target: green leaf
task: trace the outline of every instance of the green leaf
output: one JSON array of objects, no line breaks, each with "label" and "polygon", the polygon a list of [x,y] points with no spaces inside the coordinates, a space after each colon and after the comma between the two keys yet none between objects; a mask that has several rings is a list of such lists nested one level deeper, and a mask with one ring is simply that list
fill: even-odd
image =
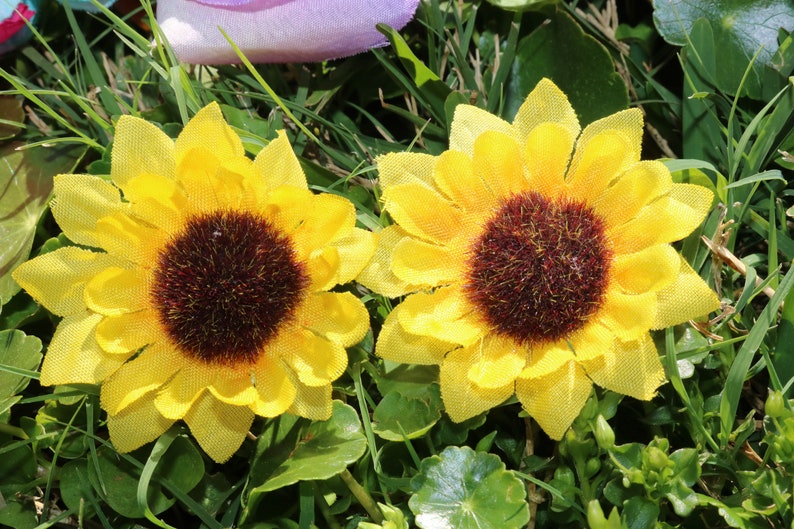
[{"label": "green leaf", "polygon": [[34,336],[27,336],[20,330],[6,330],[0,332],[0,400],[10,398],[26,388],[31,377],[24,373],[35,373],[42,359],[42,341]]},{"label": "green leaf", "polygon": [[[784,302],[778,329],[778,336],[777,345],[774,350],[773,362],[775,370],[781,382],[784,386],[794,377],[794,289],[788,293]],[[794,393],[794,385],[792,385],[786,394],[790,398]]]},{"label": "green leaf", "polygon": [[509,120],[513,118],[527,95],[543,77],[549,78],[566,93],[583,127],[591,122],[628,107],[629,100],[626,88],[620,76],[615,70],[613,61],[607,49],[594,38],[586,34],[573,18],[564,11],[557,11],[541,26],[519,42],[506,95],[505,117]]},{"label": "green leaf", "polygon": [[409,500],[409,507],[416,516],[415,523],[423,529],[433,529],[445,527],[460,529],[510,529],[522,527],[529,521],[529,512],[523,482],[506,469],[504,463],[495,455],[475,452],[469,447],[447,447],[440,455],[430,457],[422,461],[418,474],[410,481],[415,493]]},{"label": "green leaf", "polygon": [[12,138],[20,132],[21,126],[12,123],[24,124],[25,114],[22,105],[22,99],[15,96],[2,96],[0,99],[0,119],[8,122],[0,123],[0,141],[4,141]]},{"label": "green leaf", "polygon": [[489,3],[506,10],[515,11],[538,11],[550,6],[559,4],[559,0],[488,0]]},{"label": "green leaf", "polygon": [[627,529],[652,529],[656,526],[656,522],[660,512],[658,505],[651,501],[640,496],[634,496],[627,500],[623,506],[623,518],[626,523]]},{"label": "green leaf", "polygon": [[85,151],[85,147],[60,145],[50,147],[40,147],[18,150],[19,144],[10,144],[0,148],[0,235],[3,242],[0,246],[0,304],[4,304],[20,289],[10,274],[20,264],[28,258],[39,218],[46,208],[52,188],[52,179],[55,174],[71,171]]},{"label": "green leaf", "polygon": [[83,512],[84,516],[90,517],[94,511],[94,507],[97,503],[97,497],[90,480],[86,460],[82,459],[78,459],[67,462],[62,468],[60,472],[60,493],[65,505],[76,512]]},{"label": "green leaf", "polygon": [[406,396],[396,391],[386,394],[376,407],[373,414],[373,431],[383,439],[394,441],[401,441],[405,439],[412,439],[422,436],[435,425],[441,416],[441,399],[438,384],[432,384],[426,387],[425,395],[414,397]]}]

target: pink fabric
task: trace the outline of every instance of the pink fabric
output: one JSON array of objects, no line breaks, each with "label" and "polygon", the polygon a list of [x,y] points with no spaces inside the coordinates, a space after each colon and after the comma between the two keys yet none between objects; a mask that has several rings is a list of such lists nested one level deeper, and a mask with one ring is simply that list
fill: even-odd
[{"label": "pink fabric", "polygon": [[387,44],[385,37],[374,28],[378,22],[400,29],[412,18],[420,0],[158,0],[157,7],[158,22],[179,59],[188,63],[209,64],[236,63],[241,62],[217,27],[222,27],[252,62],[309,62],[345,57]]},{"label": "pink fabric", "polygon": [[5,42],[26,26],[25,20],[31,20],[36,13],[23,3],[19,3],[16,7],[15,11],[7,19],[0,21],[0,42]]}]

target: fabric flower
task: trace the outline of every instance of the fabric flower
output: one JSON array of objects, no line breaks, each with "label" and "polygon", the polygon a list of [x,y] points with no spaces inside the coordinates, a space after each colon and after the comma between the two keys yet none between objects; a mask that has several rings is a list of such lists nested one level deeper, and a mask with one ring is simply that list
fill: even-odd
[{"label": "fabric flower", "polygon": [[450,149],[439,156],[408,153],[387,154],[377,161],[384,205],[396,224],[380,231],[377,253],[358,281],[387,296],[409,295],[388,316],[379,335],[375,352],[385,359],[407,363],[440,365],[440,387],[446,410],[452,419],[459,422],[488,410],[514,395],[551,438],[560,439],[588,399],[593,384],[647,401],[665,378],[649,329],[661,329],[706,314],[720,306],[714,293],[669,244],[686,236],[704,220],[714,197],[705,187],[673,183],[669,171],[659,161],[639,161],[643,119],[638,109],[623,111],[590,124],[582,131],[567,97],[549,80],[542,80],[527,98],[512,124],[470,105],[458,106],[451,126]]},{"label": "fabric flower", "polygon": [[415,14],[420,0],[160,0],[157,4],[157,21],[179,60],[191,63],[207,64],[236,63],[241,61],[219,29],[223,29],[250,60],[258,63],[320,61],[353,55],[386,44],[386,39],[375,27],[380,22],[401,30]]},{"label": "fabric flower", "polygon": [[54,314],[63,317],[51,341],[40,373],[42,385],[101,384],[101,405],[107,412],[111,442],[124,453],[153,440],[182,418],[207,454],[218,463],[227,460],[240,446],[256,415],[270,418],[287,412],[314,419],[327,419],[331,413],[331,383],[346,370],[346,347],[361,341],[369,326],[367,311],[357,296],[329,290],[356,277],[375,249],[371,233],[354,227],[356,216],[353,204],[341,196],[312,193],[284,132],[251,160],[245,156],[241,140],[225,122],[217,103],[201,109],[174,141],[149,122],[125,115],[118,120],[112,153],[110,181],[88,175],[63,174],[55,178],[52,213],[67,237],[81,246],[66,246],[22,264],[12,275],[32,296]]},{"label": "fabric flower", "polygon": [[28,23],[33,24],[36,22],[37,14],[37,9],[36,4],[28,0],[24,0],[20,2],[15,3],[8,1],[0,3],[0,55],[7,53],[23,45],[31,38],[33,34],[28,27]]}]

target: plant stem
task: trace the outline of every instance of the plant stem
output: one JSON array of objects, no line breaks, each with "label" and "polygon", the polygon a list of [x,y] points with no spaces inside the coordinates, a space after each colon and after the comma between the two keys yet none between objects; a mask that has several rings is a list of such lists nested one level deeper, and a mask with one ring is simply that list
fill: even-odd
[{"label": "plant stem", "polygon": [[371,496],[357,481],[349,471],[346,468],[340,475],[341,478],[355,497],[367,512],[370,517],[374,522],[379,524],[383,522],[384,518],[374,499]]}]

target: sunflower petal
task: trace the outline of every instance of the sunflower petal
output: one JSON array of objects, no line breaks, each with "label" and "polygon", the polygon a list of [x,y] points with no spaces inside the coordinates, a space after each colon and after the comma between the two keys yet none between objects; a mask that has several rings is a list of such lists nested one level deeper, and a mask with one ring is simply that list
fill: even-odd
[{"label": "sunflower petal", "polygon": [[84,300],[87,307],[94,311],[107,316],[117,316],[121,314],[141,310],[148,306],[147,273],[140,269],[128,270],[117,267],[108,267],[97,274],[86,284],[84,292]]},{"label": "sunflower petal", "polygon": [[308,190],[306,178],[304,173],[288,139],[285,131],[280,130],[276,139],[273,140],[258,153],[254,161],[254,167],[263,177],[268,190],[274,189],[282,185],[287,185]]},{"label": "sunflower petal", "polygon": [[442,398],[446,412],[454,422],[464,421],[499,405],[514,394],[514,385],[512,381],[500,387],[488,388],[480,386],[473,382],[468,374],[477,361],[478,351],[476,346],[455,349],[447,355],[441,365],[439,378]]},{"label": "sunflower petal", "polygon": [[351,346],[361,341],[369,328],[369,315],[363,303],[351,293],[319,292],[310,296],[302,310],[300,317],[303,326],[318,335],[346,347]]},{"label": "sunflower petal", "polygon": [[146,345],[154,342],[160,336],[160,327],[154,314],[148,310],[143,310],[138,312],[126,313],[116,316],[103,318],[96,328],[96,341],[104,351],[113,354],[126,354],[134,352]]},{"label": "sunflower petal", "polygon": [[96,238],[102,248],[110,254],[140,265],[150,266],[156,258],[157,252],[164,242],[166,234],[161,230],[142,225],[134,220],[126,213],[121,212],[106,216],[98,220],[96,224]]},{"label": "sunflower petal", "polygon": [[391,270],[394,249],[403,240],[410,237],[399,226],[391,225],[372,235],[375,240],[375,251],[369,263],[365,266],[357,277],[357,281],[371,290],[388,297],[398,297],[419,290],[423,287],[427,287],[431,285],[413,285],[397,277]]},{"label": "sunflower petal", "polygon": [[[534,132],[537,127],[553,124],[563,128],[568,132],[567,136],[574,138],[578,136],[581,129],[575,112],[566,95],[549,79],[543,77],[528,95],[516,114],[513,123],[520,140],[525,140]],[[567,155],[570,156],[570,149]]]},{"label": "sunflower petal", "polygon": [[516,138],[516,132],[512,125],[498,117],[482,109],[471,105],[461,104],[456,107],[454,113],[450,131],[449,144],[450,150],[462,152],[470,156],[474,154],[475,142],[479,136],[487,131],[495,131]]},{"label": "sunflower petal", "polygon": [[174,155],[177,165],[181,164],[185,157],[190,155],[191,151],[196,148],[204,148],[214,153],[218,160],[223,161],[237,157],[245,157],[245,152],[240,138],[226,122],[218,104],[214,102],[201,109],[187,124],[174,143]]},{"label": "sunflower petal", "polygon": [[382,189],[388,189],[397,185],[413,184],[425,186],[429,189],[433,188],[433,171],[436,161],[435,157],[427,154],[401,152],[387,154],[376,158],[379,179]]},{"label": "sunflower petal", "polygon": [[474,142],[473,166],[474,174],[483,180],[497,199],[502,199],[521,192],[528,188],[528,182],[525,176],[523,155],[521,148],[512,135],[508,135],[494,131],[485,131]]},{"label": "sunflower petal", "polygon": [[455,207],[438,192],[417,184],[405,184],[384,189],[383,199],[386,209],[400,226],[410,234],[435,243],[445,243],[458,235],[462,221],[463,215],[461,210]]},{"label": "sunflower petal", "polygon": [[215,379],[215,373],[212,367],[202,365],[196,362],[187,362],[176,373],[171,380],[164,384],[154,400],[154,405],[163,416],[172,419],[182,419],[197,399]]},{"label": "sunflower petal", "polygon": [[680,255],[669,245],[665,244],[648,247],[636,253],[619,255],[614,257],[612,276],[616,283],[624,292],[635,294],[650,292],[656,292],[668,286],[676,279],[680,269]]},{"label": "sunflower petal", "polygon": [[327,245],[333,241],[349,234],[355,223],[355,209],[352,203],[343,197],[329,194],[313,195],[308,205],[308,209],[304,210],[300,224],[291,234],[302,258],[305,259],[315,251]]},{"label": "sunflower petal", "polygon": [[130,180],[125,187],[125,197],[131,202],[130,211],[135,217],[163,230],[167,233],[173,233],[182,225],[184,213],[188,208],[187,199],[182,188],[173,179],[160,175],[143,173]]},{"label": "sunflower petal", "polygon": [[462,273],[463,261],[459,251],[453,248],[438,245],[411,238],[404,238],[396,245],[392,258],[391,269],[397,277],[409,284],[424,284],[432,286],[437,286],[448,283],[460,277]]},{"label": "sunflower petal", "polygon": [[171,427],[174,421],[161,416],[153,404],[151,396],[138,400],[118,414],[108,416],[107,424],[111,441],[118,452],[125,453],[132,451],[156,439]]},{"label": "sunflower petal", "polygon": [[517,344],[512,340],[493,336],[489,336],[481,341],[469,346],[476,351],[468,371],[468,379],[476,386],[487,389],[498,389],[514,382],[525,366],[528,356],[528,349]]},{"label": "sunflower petal", "polygon": [[246,407],[231,406],[219,401],[209,393],[203,393],[189,410],[184,419],[202,449],[215,461],[219,463],[225,462],[240,448],[253,422],[254,413]]},{"label": "sunflower petal", "polygon": [[369,262],[375,251],[376,239],[372,232],[358,228],[354,228],[347,235],[332,242],[332,246],[336,251],[339,257],[339,265],[334,276],[335,285],[347,283],[354,280]]},{"label": "sunflower petal", "polygon": [[671,190],[673,185],[672,177],[669,171],[660,161],[641,161],[631,166],[628,170],[624,172],[614,184],[608,188],[591,204],[596,212],[604,219],[608,226],[619,226],[632,218],[646,205]]},{"label": "sunflower petal", "polygon": [[394,308],[385,321],[382,327],[376,343],[376,354],[384,359],[398,362],[425,365],[440,365],[444,358],[445,354],[455,348],[456,344],[440,340],[436,338],[408,333],[400,323],[400,312],[405,309],[403,303]]},{"label": "sunflower petal", "polygon": [[254,403],[258,397],[257,389],[254,385],[254,372],[251,370],[221,368],[217,370],[215,379],[208,388],[214,397],[223,403],[235,406],[248,406]]},{"label": "sunflower petal", "polygon": [[116,125],[111,157],[111,179],[126,192],[126,184],[136,176],[146,173],[159,175],[173,180],[175,176],[175,168],[174,141],[156,126],[140,118],[124,115],[119,118]]},{"label": "sunflower petal", "polygon": [[608,293],[598,318],[601,323],[612,331],[620,338],[626,340],[636,339],[647,333],[653,324],[657,309],[657,296],[655,292],[647,292],[639,294],[624,294],[613,288]]},{"label": "sunflower petal", "polygon": [[523,149],[524,161],[528,174],[531,189],[549,197],[555,197],[562,193],[565,183],[565,175],[572,153],[578,127],[576,127],[576,132],[569,127],[556,123],[541,123],[534,127],[526,138]]},{"label": "sunflower petal", "polygon": [[308,386],[303,384],[295,377],[289,377],[296,389],[297,393],[294,402],[287,411],[292,414],[307,418],[311,420],[327,420],[331,417],[333,403],[331,398],[332,394],[332,387],[330,384],[321,386]]},{"label": "sunflower petal", "polygon": [[347,365],[347,354],[343,346],[305,330],[296,330],[295,332],[283,333],[280,340],[273,346],[273,350],[289,365],[290,369],[296,373],[300,382],[307,386],[320,386],[329,384],[343,373]]},{"label": "sunflower petal", "polygon": [[653,329],[660,329],[679,324],[691,319],[699,318],[719,309],[720,301],[715,293],[684,259],[679,257],[680,271],[674,282],[658,293],[658,306],[655,319],[651,327]]},{"label": "sunflower petal", "polygon": [[406,332],[419,335],[432,337],[442,341],[457,343],[464,346],[474,342],[487,331],[462,298],[460,291],[449,287],[442,287],[431,293],[416,293],[409,296],[401,303],[402,309],[398,314],[400,323]]},{"label": "sunflower petal", "polygon": [[498,203],[482,177],[475,174],[472,159],[467,155],[458,151],[445,151],[438,157],[433,174],[434,179],[439,189],[455,203],[460,205],[465,211],[487,213]]},{"label": "sunflower petal", "polygon": [[119,189],[108,182],[98,177],[90,175],[62,174],[54,177],[54,198],[50,205],[53,216],[63,232],[68,238],[76,243],[93,247],[101,247],[100,243],[96,236],[95,228],[97,220],[105,216],[124,211],[128,209],[130,205],[122,203]]},{"label": "sunflower petal", "polygon": [[262,354],[260,359],[254,369],[255,385],[257,392],[257,399],[249,406],[256,415],[267,417],[275,417],[287,411],[294,402],[297,394],[297,390],[290,380],[285,370],[277,360],[273,360],[270,355]]},{"label": "sunflower petal", "polygon": [[614,181],[634,163],[638,161],[636,145],[632,144],[625,136],[615,131],[605,130],[583,142],[582,138],[578,143],[567,179],[568,193],[571,197],[591,203]]}]

